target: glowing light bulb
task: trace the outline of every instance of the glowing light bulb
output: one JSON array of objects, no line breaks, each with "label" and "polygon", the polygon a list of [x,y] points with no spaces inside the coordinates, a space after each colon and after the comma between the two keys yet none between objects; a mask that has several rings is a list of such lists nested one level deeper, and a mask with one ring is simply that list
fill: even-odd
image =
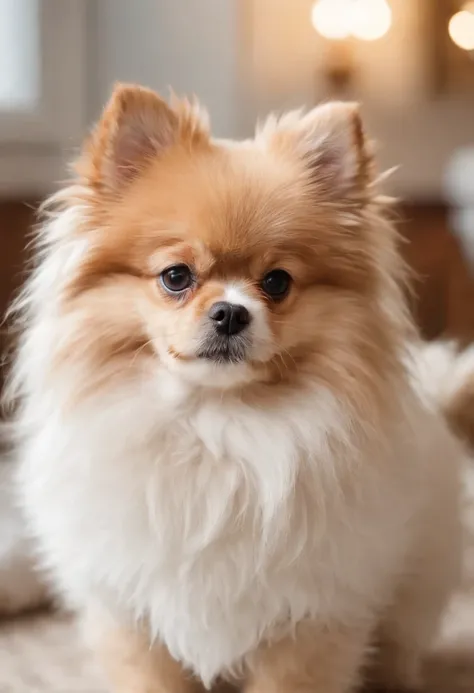
[{"label": "glowing light bulb", "polygon": [[468,51],[474,51],[474,3],[470,3],[460,11],[451,17],[448,27],[449,34],[453,42],[462,49]]},{"label": "glowing light bulb", "polygon": [[326,38],[334,40],[342,40],[352,36],[362,40],[369,41],[377,40],[386,34],[391,25],[392,15],[391,9],[386,0],[317,0],[313,6],[312,13],[312,22],[315,29]]},{"label": "glowing light bulb", "polygon": [[312,22],[315,29],[324,37],[328,39],[339,40],[347,38],[350,34],[350,20],[352,0],[317,0],[312,9]]},{"label": "glowing light bulb", "polygon": [[387,33],[390,28],[392,20],[392,13],[390,8],[385,0],[358,0],[352,3],[351,22],[351,31],[352,35],[359,39],[367,41],[373,41],[381,38]]}]

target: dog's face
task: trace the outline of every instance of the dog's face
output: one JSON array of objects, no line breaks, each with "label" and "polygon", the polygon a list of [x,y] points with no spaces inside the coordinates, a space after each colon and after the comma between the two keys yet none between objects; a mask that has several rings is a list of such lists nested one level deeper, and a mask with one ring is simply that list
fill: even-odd
[{"label": "dog's face", "polygon": [[118,353],[135,360],[157,361],[186,379],[207,386],[232,386],[255,380],[277,378],[316,354],[348,348],[356,333],[365,341],[374,317],[371,307],[377,280],[372,239],[362,220],[368,197],[369,163],[357,109],[350,104],[329,104],[302,116],[294,113],[280,120],[270,119],[254,139],[238,143],[211,140],[200,112],[184,103],[171,108],[150,91],[125,86],[117,91],[84,152],[79,169],[87,190],[88,212],[83,222],[84,251],[70,278],[66,294],[88,318],[86,330],[96,329],[101,361]]}]

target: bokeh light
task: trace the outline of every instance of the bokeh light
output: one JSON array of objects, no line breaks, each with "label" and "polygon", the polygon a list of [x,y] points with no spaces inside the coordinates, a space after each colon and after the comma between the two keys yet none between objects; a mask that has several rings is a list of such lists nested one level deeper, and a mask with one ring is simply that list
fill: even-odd
[{"label": "bokeh light", "polygon": [[317,0],[312,9],[312,22],[314,27],[323,37],[333,40],[342,40],[352,36],[365,41],[371,41],[376,40],[384,36],[390,28],[392,20],[392,12],[386,0]]},{"label": "bokeh light", "polygon": [[351,24],[351,34],[357,38],[362,40],[369,41],[380,39],[389,31],[392,20],[392,13],[390,8],[385,0],[359,0],[352,3]]},{"label": "bokeh light", "polygon": [[315,29],[325,38],[335,40],[341,40],[347,38],[350,34],[350,15],[352,0],[317,0],[312,9],[312,22]]},{"label": "bokeh light", "polygon": [[448,28],[450,37],[455,44],[463,50],[474,51],[474,3],[469,3],[460,11],[451,17]]}]

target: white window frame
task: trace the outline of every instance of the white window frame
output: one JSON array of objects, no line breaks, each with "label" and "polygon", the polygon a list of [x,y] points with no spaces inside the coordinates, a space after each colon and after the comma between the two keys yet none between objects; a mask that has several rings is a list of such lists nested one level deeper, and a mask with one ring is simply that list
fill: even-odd
[{"label": "white window frame", "polygon": [[86,78],[87,56],[86,32],[87,26],[87,0],[39,0],[40,35],[39,40],[39,76],[40,84],[38,101],[31,110],[0,111],[0,194],[43,194],[49,192],[64,175],[64,157],[78,146],[85,129],[87,108]]}]

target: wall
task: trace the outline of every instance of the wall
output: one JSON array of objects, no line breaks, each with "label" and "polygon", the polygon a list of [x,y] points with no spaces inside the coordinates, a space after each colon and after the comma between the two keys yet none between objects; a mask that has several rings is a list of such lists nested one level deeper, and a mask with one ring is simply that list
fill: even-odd
[{"label": "wall", "polygon": [[145,84],[166,94],[170,84],[177,93],[196,93],[210,110],[215,131],[221,136],[232,136],[239,128],[237,69],[238,53],[238,0],[181,0],[174,2],[170,0],[98,0],[97,5],[97,70],[94,99],[96,111],[100,109],[116,80],[137,82]]},{"label": "wall", "polygon": [[[420,38],[425,27],[424,3],[434,0],[389,0],[393,10],[393,27],[383,39],[369,44],[359,43],[354,57],[359,67],[354,97],[362,101],[369,128],[379,142],[379,158],[382,169],[402,164],[391,184],[394,192],[411,198],[436,199],[443,193],[443,179],[445,167],[454,149],[474,141],[474,96],[461,98],[432,97],[429,93],[428,63],[424,56],[425,44]],[[253,80],[253,116],[273,110],[304,105],[310,106],[328,96],[322,71],[327,45],[316,33],[311,25],[310,14],[313,0],[249,0],[252,5],[251,29],[253,36],[253,73],[247,73],[247,80]]]},{"label": "wall", "polygon": [[[215,133],[221,136],[245,136],[251,133],[256,119],[269,111],[304,105],[309,107],[328,96],[322,71],[328,46],[317,36],[310,22],[311,0],[141,0],[98,0],[96,7],[97,56],[92,82],[94,93],[92,110],[95,118],[116,80],[138,81],[166,93],[169,84],[178,92],[196,92],[209,109]],[[443,179],[445,167],[455,149],[474,140],[474,98],[435,98],[428,95],[427,63],[424,59],[424,43],[420,39],[425,21],[423,5],[433,0],[390,0],[394,13],[393,29],[382,40],[369,44],[359,44],[355,57],[359,67],[355,97],[363,102],[365,115],[370,131],[380,143],[379,160],[382,169],[402,164],[391,183],[392,191],[407,198],[436,199],[443,195]]]}]

